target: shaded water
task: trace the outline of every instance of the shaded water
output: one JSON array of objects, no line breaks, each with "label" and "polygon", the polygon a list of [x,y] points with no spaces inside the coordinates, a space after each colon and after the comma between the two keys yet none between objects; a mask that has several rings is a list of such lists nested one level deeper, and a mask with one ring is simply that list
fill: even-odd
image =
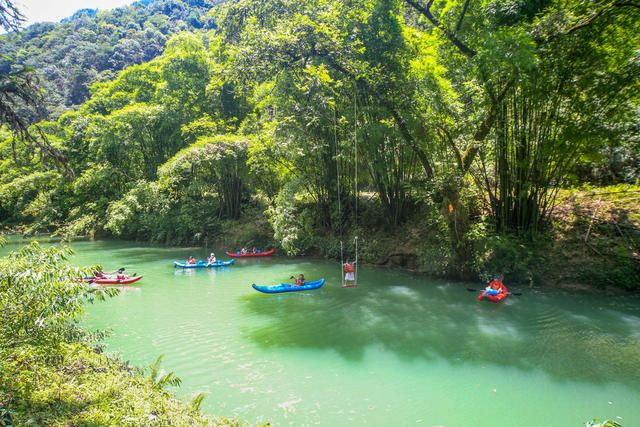
[{"label": "shaded water", "polygon": [[[84,323],[91,328],[112,329],[108,350],[121,352],[122,358],[142,367],[164,353],[163,368],[173,371],[183,380],[177,394],[186,399],[199,390],[209,393],[201,408],[207,413],[237,417],[245,422],[271,421],[277,425],[363,425],[390,426],[414,424],[452,426],[581,426],[593,417],[615,420],[628,427],[640,424],[640,297],[607,297],[575,292],[521,289],[523,296],[511,296],[500,304],[478,301],[464,284],[441,282],[399,271],[360,267],[358,288],[341,289],[339,265],[327,261],[278,257],[237,260],[233,266],[211,270],[174,270],[173,260],[184,260],[191,254],[204,259],[205,250],[143,246],[121,241],[74,242],[74,265],[102,263],[107,271],[123,267],[146,276],[110,301],[90,306]],[[282,282],[302,271],[309,281],[325,277],[326,283],[320,290],[276,295],[261,294],[251,289],[250,283],[269,284]]]}]

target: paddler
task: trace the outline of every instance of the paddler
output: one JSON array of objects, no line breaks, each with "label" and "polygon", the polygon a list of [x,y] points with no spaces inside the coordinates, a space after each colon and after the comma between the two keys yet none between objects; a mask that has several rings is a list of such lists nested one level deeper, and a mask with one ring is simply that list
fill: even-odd
[{"label": "paddler", "polygon": [[503,293],[508,293],[507,289],[502,282],[499,275],[495,275],[493,279],[489,285],[489,289],[491,289],[496,290],[498,294]]},{"label": "paddler", "polygon": [[217,262],[217,260],[214,253],[212,252],[209,257],[208,260],[207,267]]},{"label": "paddler", "polygon": [[485,289],[478,297],[479,301],[486,297],[492,301],[500,301],[508,295],[507,289],[502,282],[499,275],[494,275],[493,279]]}]

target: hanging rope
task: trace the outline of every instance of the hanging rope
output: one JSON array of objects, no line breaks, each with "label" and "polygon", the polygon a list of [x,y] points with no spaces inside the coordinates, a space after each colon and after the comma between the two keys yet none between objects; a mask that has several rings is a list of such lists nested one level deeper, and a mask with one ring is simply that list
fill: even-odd
[{"label": "hanging rope", "polygon": [[334,137],[336,161],[336,168],[337,174],[336,178],[337,186],[338,212],[338,216],[340,239],[340,269],[341,285],[344,287],[345,283],[343,271],[344,262],[343,249],[343,232],[342,225],[341,204],[340,181],[340,174],[338,152],[337,129],[336,110],[336,106],[334,105],[333,113],[334,125]]},{"label": "hanging rope", "polygon": [[358,164],[357,137],[357,126],[358,122],[357,111],[357,86],[354,85],[354,140],[355,162],[355,174],[354,172],[355,180],[355,204],[354,227],[356,234],[354,239],[355,245],[355,260],[354,285],[358,286],[357,285],[358,271],[358,238],[357,234],[358,230]]}]

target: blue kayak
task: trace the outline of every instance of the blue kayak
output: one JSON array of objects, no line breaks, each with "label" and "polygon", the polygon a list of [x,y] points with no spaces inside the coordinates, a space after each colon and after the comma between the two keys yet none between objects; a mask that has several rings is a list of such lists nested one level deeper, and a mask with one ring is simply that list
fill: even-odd
[{"label": "blue kayak", "polygon": [[320,279],[320,280],[309,282],[305,282],[305,284],[301,286],[295,286],[295,284],[286,284],[282,283],[278,285],[264,286],[253,284],[252,287],[258,291],[265,293],[278,293],[300,291],[311,290],[319,288],[325,283],[325,279]]},{"label": "blue kayak", "polygon": [[203,261],[199,261],[195,264],[190,264],[178,262],[174,262],[174,266],[182,268],[209,268],[226,266],[230,265],[236,260],[232,259],[228,261],[218,261],[207,266],[208,263]]}]

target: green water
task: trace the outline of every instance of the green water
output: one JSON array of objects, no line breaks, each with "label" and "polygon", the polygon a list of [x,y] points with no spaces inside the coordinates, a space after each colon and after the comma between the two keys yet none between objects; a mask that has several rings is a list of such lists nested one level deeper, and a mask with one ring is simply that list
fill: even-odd
[{"label": "green water", "polygon": [[[209,394],[201,407],[206,413],[236,417],[250,424],[266,420],[278,425],[356,425],[395,426],[415,424],[433,426],[581,426],[594,417],[619,421],[626,427],[640,425],[640,303],[639,297],[606,297],[584,293],[521,288],[522,296],[511,296],[501,304],[478,301],[466,288],[482,285],[441,282],[399,271],[360,267],[358,288],[341,289],[339,265],[327,261],[281,257],[237,260],[233,266],[212,270],[174,270],[173,260],[185,260],[190,254],[203,259],[207,252],[201,249],[155,247],[123,242],[74,242],[74,265],[102,263],[107,271],[126,266],[127,272],[143,274],[144,278],[109,301],[90,306],[84,323],[91,328],[113,329],[107,348],[140,367],[148,364],[164,353],[163,368],[174,371],[183,381],[176,393],[187,401],[198,390]],[[321,290],[274,295],[257,293],[249,284],[275,284],[301,272],[310,280],[327,279]]]}]

